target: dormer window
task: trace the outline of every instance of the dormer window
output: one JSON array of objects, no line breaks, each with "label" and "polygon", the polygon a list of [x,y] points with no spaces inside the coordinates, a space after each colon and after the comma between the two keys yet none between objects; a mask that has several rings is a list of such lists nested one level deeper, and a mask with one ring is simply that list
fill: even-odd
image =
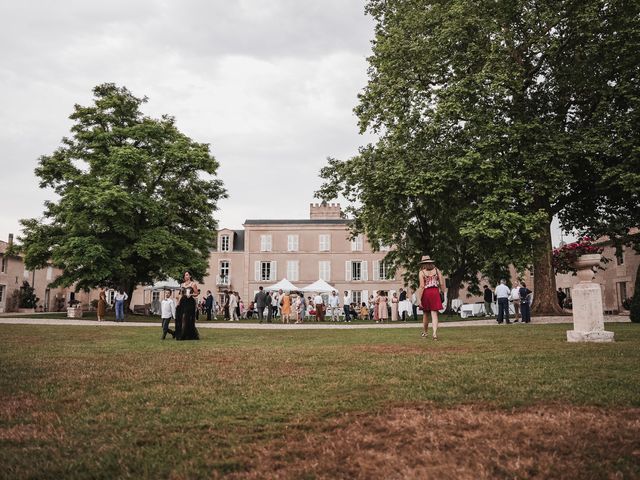
[{"label": "dormer window", "polygon": [[225,252],[231,251],[230,250],[230,236],[228,235],[221,235],[220,238],[220,251]]}]

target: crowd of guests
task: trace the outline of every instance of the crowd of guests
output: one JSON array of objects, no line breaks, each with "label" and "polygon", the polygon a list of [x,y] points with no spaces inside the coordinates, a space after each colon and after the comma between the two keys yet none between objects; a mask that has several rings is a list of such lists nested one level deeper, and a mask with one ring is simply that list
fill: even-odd
[{"label": "crowd of guests", "polygon": [[[508,324],[521,322],[524,323],[530,323],[531,319],[531,313],[530,308],[532,297],[532,291],[527,287],[525,283],[516,281],[514,285],[511,289],[506,285],[506,280],[502,279],[495,290],[491,290],[488,285],[484,285],[484,302],[485,316],[492,316],[496,315],[496,319],[499,324],[505,323]],[[515,317],[514,322],[510,322],[510,305],[513,305]],[[493,312],[492,304],[496,301],[498,310],[497,315]]]}]

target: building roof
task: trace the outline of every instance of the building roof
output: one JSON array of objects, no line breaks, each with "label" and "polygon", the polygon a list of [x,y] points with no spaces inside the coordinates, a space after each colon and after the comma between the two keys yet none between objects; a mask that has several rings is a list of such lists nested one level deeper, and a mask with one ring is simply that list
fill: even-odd
[{"label": "building roof", "polygon": [[284,225],[288,224],[301,225],[308,225],[321,224],[325,225],[329,224],[342,225],[348,224],[352,221],[348,219],[248,219],[243,223],[246,225]]}]

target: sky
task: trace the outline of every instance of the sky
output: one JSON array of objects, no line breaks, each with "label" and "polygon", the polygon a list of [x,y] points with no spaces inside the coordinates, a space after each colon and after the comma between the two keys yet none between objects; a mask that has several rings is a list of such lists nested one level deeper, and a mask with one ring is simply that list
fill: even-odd
[{"label": "sky", "polygon": [[308,218],[314,192],[320,185],[319,171],[329,157],[348,158],[371,139],[360,135],[354,113],[358,93],[367,83],[367,57],[370,53],[373,23],[364,13],[364,0],[202,0],[172,1],[149,0],[97,2],[82,0],[32,0],[23,2],[0,1],[0,237],[19,232],[19,218],[41,217],[45,200],[55,198],[51,191],[41,190],[34,172],[39,156],[52,153],[70,129],[73,104],[89,105],[94,85],[110,81],[126,87],[136,95],[150,97],[142,112],[156,118],[166,113],[176,117],[178,128],[197,142],[209,143],[212,153],[220,163],[219,174],[230,196],[221,202],[216,217],[221,227],[240,228],[246,218]]},{"label": "sky", "polygon": [[[353,109],[367,80],[367,57],[371,52],[373,20],[364,14],[365,0],[148,0],[99,2],[82,0],[33,0],[18,2],[0,1],[0,224],[0,239],[6,239],[9,233],[19,234],[19,218],[41,217],[45,200],[56,199],[51,191],[40,189],[34,172],[39,156],[52,153],[69,132],[74,104],[90,105],[93,86],[111,81],[149,99],[142,112],[155,118],[165,113],[176,117],[178,128],[196,141],[207,143],[220,164],[219,175],[228,190],[229,198],[221,201],[216,215],[220,228],[240,228],[247,218],[308,218],[314,192],[321,184],[319,173],[328,156],[345,159],[357,153],[359,147],[373,140],[370,136],[360,135]],[[559,240],[559,230],[554,227],[554,244]]]}]

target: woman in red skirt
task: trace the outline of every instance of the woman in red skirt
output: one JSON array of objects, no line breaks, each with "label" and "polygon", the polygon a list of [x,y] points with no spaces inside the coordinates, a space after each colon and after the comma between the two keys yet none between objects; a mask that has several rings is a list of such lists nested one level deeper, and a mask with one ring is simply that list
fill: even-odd
[{"label": "woman in red skirt", "polygon": [[441,272],[436,268],[433,260],[428,256],[423,256],[419,264],[420,268],[419,276],[420,286],[423,291],[420,301],[423,312],[423,330],[422,337],[428,337],[429,314],[433,324],[433,339],[437,341],[438,315],[439,311],[443,307],[440,294],[444,292],[445,283]]}]

